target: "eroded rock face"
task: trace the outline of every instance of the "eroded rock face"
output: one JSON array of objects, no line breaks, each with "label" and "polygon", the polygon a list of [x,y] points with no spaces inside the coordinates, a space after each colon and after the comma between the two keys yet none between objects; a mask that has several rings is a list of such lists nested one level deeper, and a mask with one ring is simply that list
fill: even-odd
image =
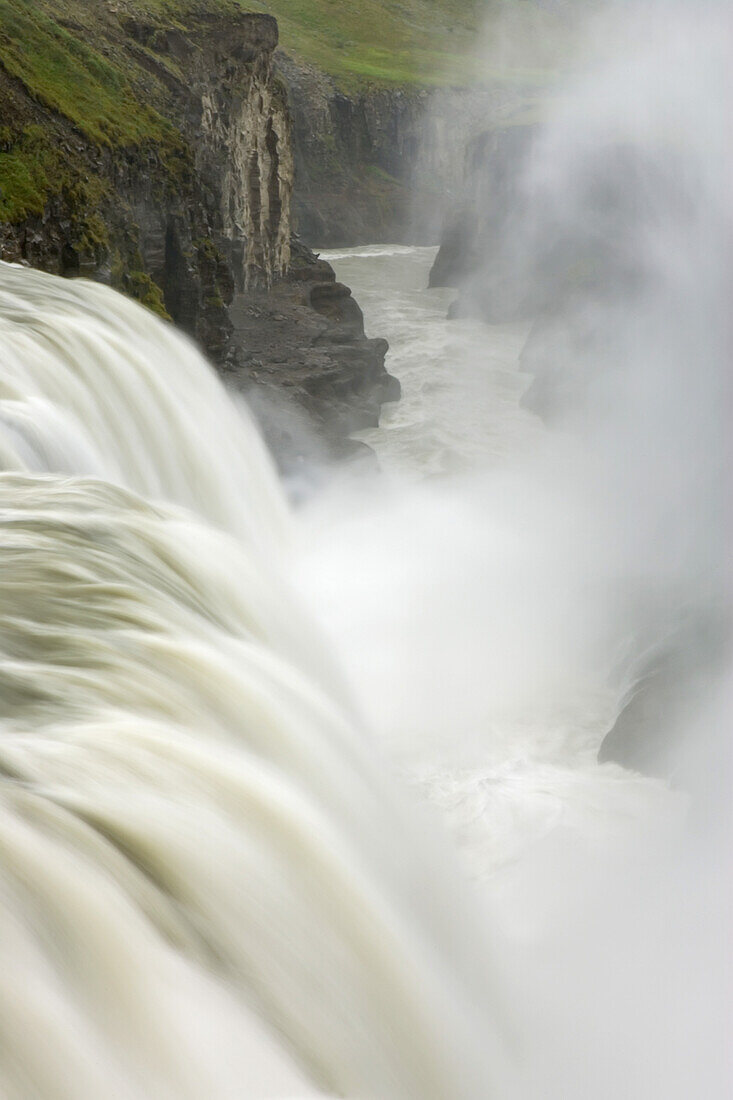
[{"label": "eroded rock face", "polygon": [[[231,329],[226,310],[236,287],[253,281],[267,283],[288,269],[293,170],[289,118],[284,90],[272,73],[272,56],[277,43],[277,22],[268,16],[239,14],[215,16],[201,11],[183,25],[168,28],[156,19],[129,18],[111,6],[100,6],[96,48],[110,55],[135,84],[138,112],[144,112],[148,95],[160,121],[162,139],[133,146],[103,146],[85,138],[63,116],[48,109],[20,84],[3,76],[14,114],[43,134],[57,158],[64,185],[49,201],[43,213],[0,227],[0,255],[64,275],[82,274],[109,282],[163,312],[201,342],[215,360],[225,354]],[[89,32],[76,29],[82,41]]]},{"label": "eroded rock face", "polygon": [[282,87],[272,76],[273,37],[247,59],[231,55],[225,42],[221,53],[216,52],[202,71],[200,86],[194,89],[201,102],[200,130],[194,141],[201,175],[215,183],[218,176],[219,202],[223,232],[233,245],[241,245],[242,254],[235,273],[242,285],[271,285],[273,278],[287,274],[290,255],[291,205],[294,177],[290,116]]},{"label": "eroded rock face", "polygon": [[595,379],[605,377],[620,359],[618,336],[621,318],[634,318],[642,299],[654,294],[658,276],[653,253],[646,245],[650,226],[662,221],[673,225],[689,217],[689,197],[681,183],[685,176],[673,149],[645,151],[620,141],[605,143],[579,157],[562,193],[546,185],[548,166],[540,129],[534,125],[494,129],[478,137],[468,146],[466,183],[458,208],[446,225],[430,278],[430,286],[454,286],[459,292],[450,315],[479,318],[493,324],[522,319],[534,322],[522,356],[522,367],[534,377],[524,402],[547,420],[557,420],[584,407]]},{"label": "eroded rock face", "polygon": [[246,393],[283,468],[289,472],[304,462],[333,460],[349,456],[362,447],[349,441],[351,431],[378,425],[381,403],[399,399],[399,383],[385,371],[384,360],[388,346],[385,340],[365,337],[363,315],[349,288],[336,281],[332,267],[294,239],[289,277],[276,281],[268,291],[264,286],[236,296],[231,311],[235,331],[227,369],[231,383]]},{"label": "eroded rock face", "polygon": [[473,138],[465,152],[465,179],[460,199],[445,225],[439,251],[430,274],[430,286],[453,286],[461,291],[453,314],[477,316],[490,321],[508,320],[537,313],[535,281],[528,279],[525,242],[529,233],[530,201],[524,190],[524,178],[536,133],[533,127],[517,126],[489,130]]},{"label": "eroded rock face", "polygon": [[[141,112],[148,92],[167,138],[131,148],[100,148],[17,83],[11,85],[0,69],[0,99],[7,92],[16,112],[45,135],[68,176],[88,183],[66,187],[49,199],[43,213],[0,227],[0,256],[68,276],[82,275],[108,282],[169,317],[195,339],[237,388],[284,391],[323,436],[332,454],[348,451],[347,435],[354,427],[377,422],[380,401],[396,391],[384,368],[385,342],[365,338],[361,313],[347,289],[337,286],[332,269],[291,237],[294,164],[291,116],[285,86],[272,67],[278,36],[276,20],[265,15],[193,13],[184,25],[168,26],[156,18],[129,18],[110,6],[100,5],[97,48],[111,52],[134,78]],[[273,430],[269,433],[275,444],[284,433]]]},{"label": "eroded rock face", "polygon": [[464,178],[464,149],[470,136],[485,129],[488,121],[514,103],[514,92],[494,88],[368,89],[347,94],[323,73],[278,51],[275,65],[286,83],[293,116],[293,135],[298,186],[294,198],[294,221],[303,239],[315,247],[339,247],[368,243],[432,243],[438,240],[446,211],[456,203]]},{"label": "eroded rock face", "polygon": [[227,355],[233,331],[227,310],[237,290],[269,285],[287,274],[290,252],[293,163],[289,113],[283,87],[273,76],[272,59],[277,40],[277,22],[268,16],[245,15],[203,20],[194,34],[157,39],[162,66],[172,49],[186,82],[170,82],[170,113],[192,152],[193,168],[188,187],[167,196],[163,204],[147,193],[132,204],[145,268],[163,289],[165,304],[174,321],[198,338],[218,362]]}]

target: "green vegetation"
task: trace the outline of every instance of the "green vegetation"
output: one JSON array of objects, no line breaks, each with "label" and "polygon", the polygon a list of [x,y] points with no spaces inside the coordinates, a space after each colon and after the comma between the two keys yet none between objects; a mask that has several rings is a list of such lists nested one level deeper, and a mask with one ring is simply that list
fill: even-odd
[{"label": "green vegetation", "polygon": [[[70,261],[86,268],[111,256],[116,283],[160,313],[166,313],[159,289],[134,258],[134,232],[128,232],[130,214],[114,191],[115,165],[124,173],[132,160],[148,165],[153,194],[185,196],[193,175],[193,155],[176,124],[176,104],[170,93],[171,79],[187,79],[166,42],[171,27],[191,36],[216,13],[267,12],[278,19],[282,49],[332,77],[342,89],[471,84],[480,79],[521,84],[523,102],[546,83],[566,40],[567,19],[535,0],[0,0],[0,225],[14,225],[44,213],[53,199],[55,215],[69,228]],[[399,184],[374,168],[363,184],[388,204],[398,201]],[[477,60],[479,42],[501,43],[492,68]],[[338,170],[336,146],[324,160],[324,173]],[[204,252],[200,258],[215,269],[218,260]],[[523,43],[520,52],[505,49],[509,40]],[[530,43],[531,64],[523,46]]]},{"label": "green vegetation", "polygon": [[6,151],[0,151],[0,221],[16,222],[32,214],[42,214],[47,196],[58,173],[60,158],[58,153],[50,144],[41,126],[29,126],[20,132],[16,138],[7,126],[0,133],[0,146]]},{"label": "green vegetation", "polygon": [[480,25],[482,9],[487,5],[479,0],[361,0],[351,3],[340,0],[252,0],[251,7],[277,16],[282,46],[347,84],[365,81],[392,84],[432,83],[450,79],[458,73],[469,55]]},{"label": "green vegetation", "polygon": [[[542,44],[556,37],[558,17],[529,0],[145,0],[9,0],[0,0],[0,69],[23,84],[33,99],[69,121],[85,138],[100,149],[137,148],[153,144],[169,165],[172,178],[186,170],[186,156],[177,133],[165,116],[165,89],[148,72],[143,60],[148,47],[138,45],[133,53],[125,42],[124,20],[139,19],[152,26],[176,26],[185,31],[199,18],[213,12],[261,11],[278,18],[282,47],[329,74],[346,88],[366,84],[383,86],[472,82],[481,79],[518,81],[526,85],[547,82],[547,69],[521,66],[502,49],[503,61],[488,69],[475,60],[478,38],[506,35],[508,12],[512,19],[511,37]],[[36,126],[34,118],[18,122],[12,101],[4,104],[0,99],[0,184],[0,219],[14,222],[42,210],[48,196],[74,181],[59,168],[58,136]],[[175,61],[157,56],[156,65],[175,68]],[[547,49],[539,58],[547,63]]]},{"label": "green vegetation", "polygon": [[57,111],[74,123],[90,138],[101,145],[136,145],[146,140],[160,140],[166,136],[168,128],[162,117],[135,97],[124,71],[108,61],[77,34],[66,29],[60,17],[68,15],[74,4],[45,4],[36,0],[0,0],[0,61],[8,74],[19,79],[39,102]]},{"label": "green vegetation", "polygon": [[161,289],[145,271],[132,271],[121,278],[118,289],[122,290],[160,316],[167,320],[172,320],[165,307]]},{"label": "green vegetation", "polygon": [[572,10],[553,9],[537,0],[127,0],[126,8],[184,28],[195,13],[245,11],[271,13],[278,20],[281,48],[328,74],[347,90],[364,85],[406,86],[474,83],[479,80],[519,82],[523,84],[542,84],[565,53]]},{"label": "green vegetation", "polygon": [[[359,84],[410,85],[468,84],[478,81],[507,81],[526,85],[545,83],[566,48],[569,16],[530,0],[237,0],[243,9],[268,12],[278,18],[281,46],[328,73],[347,89]],[[174,0],[157,0],[169,9],[176,6]],[[484,53],[493,58],[488,65]]]},{"label": "green vegetation", "polygon": [[[13,223],[43,211],[50,196],[67,194],[70,209],[79,210],[81,200],[93,205],[77,227],[79,248],[89,251],[106,242],[106,229],[98,208],[106,189],[90,172],[90,164],[70,149],[68,138],[76,131],[94,151],[155,147],[161,157],[169,160],[172,175],[181,168],[183,144],[174,127],[154,105],[156,97],[143,69],[133,63],[130,55],[109,31],[111,25],[120,39],[120,22],[110,23],[109,6],[100,0],[0,0],[0,78],[0,137],[0,221]],[[22,85],[40,109],[34,112],[17,89]]]}]

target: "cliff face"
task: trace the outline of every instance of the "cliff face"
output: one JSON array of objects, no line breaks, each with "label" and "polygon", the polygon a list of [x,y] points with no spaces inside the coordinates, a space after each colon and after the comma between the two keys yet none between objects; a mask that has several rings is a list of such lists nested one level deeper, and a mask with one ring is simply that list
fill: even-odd
[{"label": "cliff face", "polygon": [[303,239],[316,246],[337,247],[368,243],[431,243],[437,240],[445,217],[459,193],[464,177],[464,151],[470,136],[486,127],[487,121],[513,104],[516,94],[500,88],[365,87],[348,91],[322,72],[278,50],[277,69],[285,81],[292,110],[297,186],[294,201],[294,222]]},{"label": "cliff face", "polygon": [[[288,109],[283,86],[272,77],[272,54],[277,42],[277,24],[268,16],[241,15],[198,20],[188,34],[129,19],[122,28],[144,51],[149,66],[167,86],[165,113],[183,139],[188,161],[184,178],[161,193],[159,184],[151,189],[134,160],[120,190],[128,202],[145,273],[162,289],[165,307],[175,322],[197,337],[217,360],[229,353],[233,329],[227,308],[237,294],[287,276],[290,254],[290,203],[293,186],[293,163]],[[172,80],[167,61],[173,60],[186,80]]]},{"label": "cliff face", "polygon": [[[365,340],[361,315],[329,268],[298,245],[298,263],[291,265],[291,211],[294,175],[291,119],[284,83],[272,71],[278,33],[275,19],[221,7],[217,0],[193,6],[185,19],[178,4],[175,19],[145,15],[150,6],[122,0],[115,7],[96,0],[50,3],[50,14],[32,16],[19,0],[0,0],[0,209],[0,256],[68,276],[82,275],[106,281],[168,317],[192,335],[242,389],[265,380],[308,408],[332,445],[343,452],[346,434],[355,424],[378,419],[379,395],[395,394],[384,369],[385,342]],[[337,401],[330,385],[341,370],[347,382]],[[49,77],[63,64],[69,70],[57,86]],[[328,355],[313,356],[312,345],[328,345]],[[280,350],[269,335],[280,331]]]}]

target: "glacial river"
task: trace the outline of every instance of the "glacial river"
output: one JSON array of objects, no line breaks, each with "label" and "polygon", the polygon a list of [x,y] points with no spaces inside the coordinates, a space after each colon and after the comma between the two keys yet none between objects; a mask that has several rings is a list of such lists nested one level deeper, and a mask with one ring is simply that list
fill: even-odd
[{"label": "glacial river", "polygon": [[[402,382],[402,401],[384,407],[380,425],[357,436],[376,451],[383,472],[376,491],[337,504],[305,562],[305,580],[363,713],[400,773],[442,821],[486,907],[488,937],[499,937],[501,964],[516,1001],[514,1021],[532,1050],[524,1081],[506,1085],[506,1097],[639,1097],[656,1095],[660,1079],[674,1097],[690,1097],[695,1070],[682,1048],[662,1071],[659,1057],[694,1011],[694,997],[718,997],[717,981],[706,987],[710,949],[693,930],[690,853],[678,854],[686,800],[661,782],[598,760],[598,750],[628,696],[624,657],[639,644],[633,632],[639,609],[624,619],[628,564],[616,546],[614,520],[573,446],[520,405],[529,380],[518,363],[528,326],[446,320],[453,292],[426,289],[434,248],[371,246],[324,253],[364,310],[367,334],[389,339],[388,369]],[[722,1035],[713,1026],[703,1045],[715,1053],[708,1068],[716,1097]]]},{"label": "glacial river", "polygon": [[414,478],[461,471],[527,447],[538,426],[535,417],[518,406],[529,379],[519,369],[518,358],[529,330],[527,323],[487,326],[479,322],[447,320],[447,310],[455,294],[451,289],[427,289],[429,272],[436,254],[436,248],[376,245],[323,253],[334,267],[340,280],[350,286],[364,313],[367,335],[386,337],[391,345],[386,364],[402,385],[402,400],[384,407],[379,428],[360,432],[357,436],[377,452],[383,470]]}]

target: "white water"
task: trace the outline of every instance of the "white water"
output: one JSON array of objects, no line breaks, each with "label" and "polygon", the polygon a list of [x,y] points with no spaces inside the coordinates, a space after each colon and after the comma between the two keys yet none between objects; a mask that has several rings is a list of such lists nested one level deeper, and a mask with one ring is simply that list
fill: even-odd
[{"label": "white water", "polygon": [[[728,792],[730,780],[729,692],[708,668],[702,695],[687,699],[682,681],[677,711],[659,710],[656,737],[672,745],[683,728],[684,748],[673,753],[677,790],[596,759],[602,740],[622,711],[642,660],[684,634],[685,616],[727,615],[727,517],[731,251],[729,126],[724,116],[730,17],[710,5],[708,21],[678,5],[653,9],[651,22],[622,28],[623,51],[604,72],[583,78],[545,133],[524,184],[538,195],[537,211],[602,238],[609,230],[585,189],[610,142],[631,149],[643,167],[654,164],[655,202],[633,192],[625,199],[647,213],[627,247],[645,269],[645,282],[623,304],[588,302],[590,324],[605,323],[602,361],[568,363],[587,373],[594,388],[588,410],[561,431],[545,430],[515,406],[526,382],[516,364],[520,333],[442,321],[443,292],[422,292],[430,254],[382,247],[331,254],[339,275],[353,286],[374,332],[381,316],[399,314],[389,367],[405,384],[406,404],[392,408],[377,431],[363,433],[389,475],[388,492],[318,507],[307,541],[303,572],[363,709],[401,772],[440,810],[470,874],[481,881],[490,927],[503,933],[500,968],[515,996],[511,1015],[519,1040],[519,1079],[503,1079],[499,1096],[566,1099],[730,1096],[731,915]],[[519,262],[532,263],[532,219],[515,245]],[[604,28],[609,39],[620,33],[613,22]]]},{"label": "white water", "polygon": [[[362,495],[356,510],[342,500],[316,504],[313,530],[305,529],[304,582],[331,634],[371,728],[380,732],[400,771],[440,808],[457,838],[471,873],[495,883],[502,868],[510,880],[517,858],[561,824],[584,838],[617,839],[617,833],[675,819],[681,808],[662,784],[596,761],[601,743],[623,704],[630,684],[614,670],[624,648],[602,617],[608,595],[606,531],[592,514],[571,512],[578,504],[565,496],[568,485],[535,478],[552,436],[535,416],[518,405],[528,381],[518,362],[526,327],[445,320],[453,291],[425,289],[434,249],[376,246],[324,253],[363,305],[368,331],[387,315],[395,326],[387,366],[402,382],[405,400],[388,408],[379,428],[358,434],[374,448],[388,477],[375,494]],[[579,603],[579,589],[595,602],[590,615]]]},{"label": "white water", "polygon": [[[566,540],[529,549],[516,543],[513,482],[482,513],[453,480],[407,499],[383,482],[353,510],[325,502],[302,518],[292,559],[280,495],[253,431],[188,344],[143,311],[102,288],[1,266],[0,305],[6,359],[3,445],[6,463],[23,471],[0,476],[2,736],[0,740],[0,908],[3,929],[0,1013],[3,1094],[10,1098],[183,1097],[306,1097],[316,1083],[345,1096],[456,1098],[593,1095],[644,1095],[658,1080],[628,1065],[650,1066],[622,1028],[619,1072],[606,1077],[608,1051],[597,1047],[614,1001],[613,976],[637,946],[627,927],[598,974],[601,1010],[571,1021],[557,1003],[565,989],[579,1005],[589,994],[575,967],[598,963],[586,922],[569,921],[567,909],[583,912],[611,884],[620,900],[629,886],[614,864],[626,838],[679,837],[677,800],[659,784],[594,761],[599,741],[618,708],[622,689],[604,680],[582,624],[574,638],[566,581],[548,604],[546,586],[557,582]],[[393,755],[395,767],[446,816],[470,874],[484,883],[484,898],[460,887],[435,829],[384,776],[385,767],[282,574],[295,566],[294,577],[336,643],[358,704]],[[428,444],[411,452],[407,479],[434,482],[436,445],[448,454],[459,425],[435,405]],[[524,413],[510,414],[496,428],[487,452],[491,464],[535,447],[543,435]],[[188,475],[180,478],[162,402],[172,402],[171,423],[206,400],[232,433],[228,443],[203,414],[181,429]],[[499,333],[483,398],[521,392],[512,343]],[[362,270],[393,303],[402,291],[385,255],[347,259],[357,288]],[[128,326],[136,371],[115,385],[135,416],[116,415],[108,404],[122,324]],[[447,332],[429,294],[409,285],[416,334]],[[677,1020],[658,1022],[658,998],[637,992],[633,1019],[647,1045],[650,1012],[664,1037]],[[124,469],[134,423],[157,416],[161,426]],[[421,422],[421,388],[417,377],[403,420]],[[240,487],[253,482],[264,507],[261,526]],[[444,372],[443,343],[435,338],[425,374]],[[474,365],[453,376],[458,414]],[[578,1032],[594,1056],[587,1076],[573,1046]],[[449,339],[475,347],[476,327],[455,326]],[[225,486],[212,517],[209,486]],[[425,270],[427,253],[398,254]],[[668,858],[652,848],[656,876]],[[371,440],[391,445],[391,425]],[[553,651],[546,632],[563,623]]]},{"label": "white water", "polygon": [[11,472],[0,476],[2,736],[0,742],[2,969],[0,1001],[3,1094],[9,1097],[188,1096],[222,1097],[306,1095],[307,1085],[273,1036],[325,1087],[349,1096],[470,1098],[487,1078],[488,996],[468,926],[448,910],[458,885],[433,854],[365,747],[328,659],[283,578],[285,516],[280,494],[253,427],[235,412],[213,374],[187,342],[150,315],[107,289],[1,265],[0,308],[3,348],[2,452]]},{"label": "white water", "polygon": [[[517,403],[526,384],[516,365],[525,329],[445,323],[446,294],[423,291],[430,252],[381,247],[333,258],[367,312],[368,329],[389,336],[406,396],[367,437],[389,476],[313,502],[293,527],[256,434],[190,346],[151,316],[105,289],[0,265],[0,337],[2,345],[0,532],[3,572],[0,595],[0,1091],[13,1100],[95,1100],[99,1097],[282,1098],[328,1094],[379,1100],[642,1100],[728,1097],[729,897],[715,788],[691,784],[693,801],[710,792],[711,820],[691,832],[685,822],[686,797],[664,784],[597,761],[598,747],[625,701],[651,603],[693,591],[685,547],[699,548],[697,522],[677,524],[688,538],[649,543],[657,503],[680,494],[682,519],[699,479],[677,479],[681,464],[620,462],[627,497],[597,478],[626,453],[609,430],[600,453],[548,432]],[[713,171],[697,265],[672,264],[675,310],[690,329],[658,329],[667,373],[641,371],[638,398],[654,397],[655,441],[685,423],[674,387],[721,368],[720,287],[713,225],[724,188]],[[693,748],[681,776],[727,774],[727,703],[711,696],[688,730]],[[392,769],[428,804],[423,813],[387,774]],[[635,404],[635,428],[649,409]]]},{"label": "white water", "polygon": [[374,449],[385,472],[411,481],[449,473],[460,473],[523,451],[540,428],[535,417],[521,409],[518,402],[529,381],[515,367],[530,326],[524,322],[487,328],[479,322],[463,321],[459,326],[447,320],[447,309],[456,292],[444,289],[425,290],[436,248],[373,246],[323,253],[337,270],[339,279],[351,287],[364,312],[368,332],[389,334],[389,369],[402,383],[401,401],[384,407],[378,428],[359,432],[356,436]]},{"label": "white water", "polygon": [[[400,318],[387,365],[405,386],[405,406],[395,405],[378,429],[363,434],[389,475],[376,494],[318,504],[306,533],[302,572],[365,715],[392,757],[395,768],[440,812],[469,875],[480,882],[488,923],[502,944],[499,972],[514,994],[510,1017],[519,1037],[519,1077],[502,1075],[499,1096],[619,1098],[728,1096],[731,1080],[727,1053],[731,977],[726,928],[731,913],[725,832],[714,808],[715,832],[690,840],[685,827],[687,799],[662,783],[597,760],[598,750],[628,697],[627,658],[638,644],[631,625],[644,623],[644,598],[666,581],[662,559],[630,563],[614,528],[617,512],[604,515],[573,468],[576,451],[514,405],[526,385],[508,329],[444,321],[445,292],[424,291],[432,251],[379,247],[326,254],[364,305],[368,330],[387,314]],[[727,770],[727,708],[712,696],[688,732],[698,771]],[[476,415],[477,394],[486,407],[508,410],[490,422]],[[706,778],[695,794],[718,806],[713,784]],[[455,472],[482,465],[488,474],[457,477]]]}]

